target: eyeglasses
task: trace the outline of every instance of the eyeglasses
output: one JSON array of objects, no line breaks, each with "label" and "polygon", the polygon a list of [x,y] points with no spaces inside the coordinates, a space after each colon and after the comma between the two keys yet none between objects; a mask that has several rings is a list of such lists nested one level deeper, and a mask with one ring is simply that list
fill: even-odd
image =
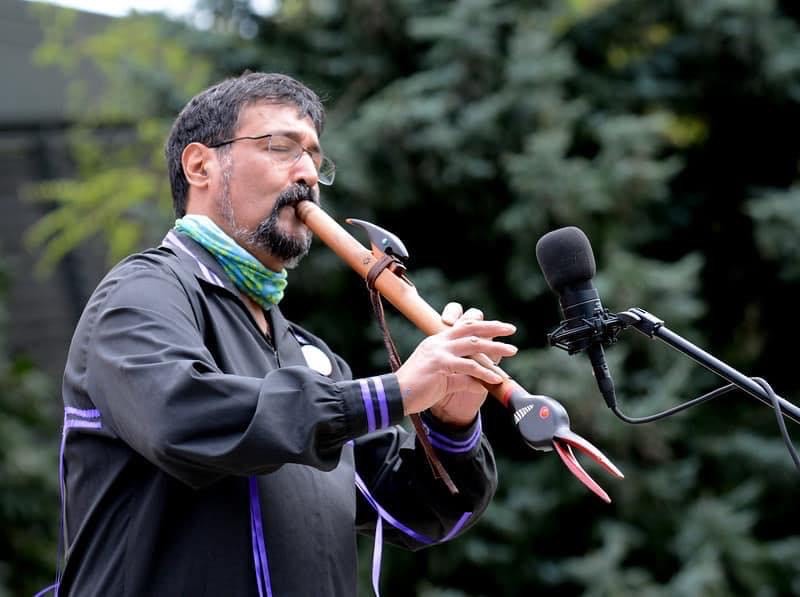
[{"label": "eyeglasses", "polygon": [[295,140],[283,135],[266,134],[258,136],[242,136],[207,145],[210,148],[217,148],[241,140],[259,140],[268,139],[266,150],[271,160],[276,163],[287,167],[298,161],[304,153],[309,153],[318,175],[318,181],[325,185],[331,185],[334,180],[336,171],[334,162],[319,151],[308,150]]}]

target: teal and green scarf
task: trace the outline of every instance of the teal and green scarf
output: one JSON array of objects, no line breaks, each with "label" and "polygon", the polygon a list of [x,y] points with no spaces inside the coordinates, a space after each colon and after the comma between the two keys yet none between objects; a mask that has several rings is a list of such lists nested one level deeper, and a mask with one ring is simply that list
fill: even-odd
[{"label": "teal and green scarf", "polygon": [[184,233],[207,249],[219,262],[228,276],[238,288],[266,310],[279,303],[283,296],[287,281],[287,271],[275,272],[265,266],[230,237],[207,216],[191,214],[176,220],[175,230]]}]

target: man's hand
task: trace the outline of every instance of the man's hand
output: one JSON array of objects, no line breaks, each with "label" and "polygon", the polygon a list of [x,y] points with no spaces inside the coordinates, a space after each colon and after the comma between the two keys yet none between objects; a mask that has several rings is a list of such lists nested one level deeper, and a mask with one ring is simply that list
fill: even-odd
[{"label": "man's hand", "polygon": [[495,362],[506,356],[513,356],[518,351],[515,346],[494,340],[493,338],[512,335],[517,330],[512,324],[496,321],[483,321],[483,315],[478,309],[469,309],[466,313],[458,303],[449,303],[442,312],[442,320],[453,327],[424,339],[396,373],[403,397],[405,414],[413,414],[430,408],[433,415],[443,422],[454,425],[465,426],[473,422],[487,394],[486,390],[480,381],[496,385],[504,380],[500,375],[488,367],[482,365],[469,357],[482,353]]}]

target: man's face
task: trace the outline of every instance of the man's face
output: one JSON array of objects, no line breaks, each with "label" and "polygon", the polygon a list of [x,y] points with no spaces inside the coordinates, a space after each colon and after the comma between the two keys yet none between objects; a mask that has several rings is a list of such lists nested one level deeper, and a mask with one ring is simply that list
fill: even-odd
[{"label": "man's face", "polygon": [[[275,163],[267,150],[269,139],[244,139],[230,144],[221,154],[222,176],[217,187],[215,208],[218,224],[241,245],[271,269],[277,271],[285,267],[294,267],[307,252],[311,243],[311,231],[296,217],[294,205],[304,199],[318,200],[317,172],[309,155],[305,152],[296,162],[287,165]],[[234,137],[271,134],[288,136],[308,149],[318,149],[319,141],[313,123],[308,117],[300,117],[295,106],[258,103],[243,107]]]}]

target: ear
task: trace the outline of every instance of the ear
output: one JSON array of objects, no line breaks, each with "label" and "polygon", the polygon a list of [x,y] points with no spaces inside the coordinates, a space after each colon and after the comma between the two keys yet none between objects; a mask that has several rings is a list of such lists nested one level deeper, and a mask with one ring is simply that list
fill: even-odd
[{"label": "ear", "polygon": [[217,165],[216,155],[213,150],[198,142],[192,142],[185,147],[182,153],[181,160],[183,171],[189,185],[194,188],[201,189],[208,188],[211,176]]}]

